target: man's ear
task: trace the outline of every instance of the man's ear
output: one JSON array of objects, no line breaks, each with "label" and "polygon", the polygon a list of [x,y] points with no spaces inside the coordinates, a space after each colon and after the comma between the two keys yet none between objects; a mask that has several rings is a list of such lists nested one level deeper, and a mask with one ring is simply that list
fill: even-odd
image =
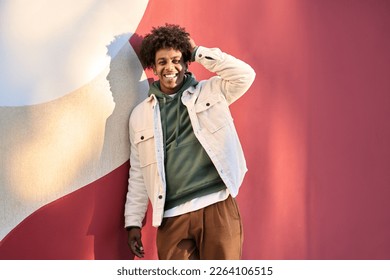
[{"label": "man's ear", "polygon": [[157,73],[155,65],[152,66],[152,67],[154,75],[157,75]]}]

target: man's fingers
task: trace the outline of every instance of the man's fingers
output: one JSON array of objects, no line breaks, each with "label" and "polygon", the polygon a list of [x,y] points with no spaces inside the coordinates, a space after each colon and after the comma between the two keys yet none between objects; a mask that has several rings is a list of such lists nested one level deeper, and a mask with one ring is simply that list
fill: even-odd
[{"label": "man's fingers", "polygon": [[131,246],[130,246],[132,251],[137,257],[142,258],[144,257],[144,250],[141,242],[140,246],[137,241],[133,241],[132,243],[131,241]]},{"label": "man's fingers", "polygon": [[192,50],[196,47],[196,44],[194,40],[190,37],[189,40],[189,42],[191,46]]},{"label": "man's fingers", "polygon": [[131,250],[133,254],[140,258],[144,257],[144,252],[143,245],[141,239],[141,232],[140,228],[133,228],[129,230],[128,237],[128,243]]}]

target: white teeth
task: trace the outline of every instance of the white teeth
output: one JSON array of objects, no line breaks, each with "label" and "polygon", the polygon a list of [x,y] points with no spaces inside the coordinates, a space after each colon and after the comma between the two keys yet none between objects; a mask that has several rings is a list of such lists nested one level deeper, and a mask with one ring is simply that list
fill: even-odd
[{"label": "white teeth", "polygon": [[176,74],[172,74],[168,75],[165,75],[166,78],[172,78],[176,77]]}]

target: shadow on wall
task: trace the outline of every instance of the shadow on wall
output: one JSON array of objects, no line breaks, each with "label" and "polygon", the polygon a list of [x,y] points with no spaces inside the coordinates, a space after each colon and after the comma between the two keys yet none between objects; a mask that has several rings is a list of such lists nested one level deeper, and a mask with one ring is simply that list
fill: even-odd
[{"label": "shadow on wall", "polygon": [[[112,162],[118,162],[115,157],[125,158],[128,159],[130,151],[129,140],[129,131],[128,122],[130,114],[134,107],[147,97],[148,87],[148,83],[146,79],[141,65],[129,43],[129,37],[138,37],[138,35],[123,34],[115,37],[112,43],[107,47],[109,56],[111,57],[110,68],[109,72],[106,78],[110,85],[110,89],[115,104],[115,108],[113,112],[106,121],[104,143],[100,159],[100,168],[107,173],[112,171]],[[95,191],[93,216],[88,231],[88,235],[94,235],[94,259],[111,259],[124,258],[122,259],[134,258],[131,254],[127,246],[127,233],[124,229],[124,207],[127,189],[127,177],[125,178],[114,178],[115,181],[107,182],[111,185],[97,185]],[[124,46],[117,52],[117,45]],[[118,146],[118,142],[123,144]],[[124,165],[128,168],[128,164]]]},{"label": "shadow on wall", "polygon": [[[111,61],[109,67],[88,84],[61,98],[39,105],[16,107],[0,107],[0,126],[2,130],[0,137],[0,169],[1,202],[4,211],[0,217],[1,258],[12,259],[91,259],[129,258],[123,225],[123,213],[125,194],[127,186],[127,176],[123,169],[128,169],[129,148],[128,131],[128,118],[133,107],[146,97],[148,89],[148,81],[142,77],[143,69],[128,41],[131,34],[123,34],[116,37],[107,48]],[[78,214],[74,215],[75,209],[81,209]],[[29,233],[28,237],[24,234],[27,227]],[[27,243],[29,250],[22,249]]]}]

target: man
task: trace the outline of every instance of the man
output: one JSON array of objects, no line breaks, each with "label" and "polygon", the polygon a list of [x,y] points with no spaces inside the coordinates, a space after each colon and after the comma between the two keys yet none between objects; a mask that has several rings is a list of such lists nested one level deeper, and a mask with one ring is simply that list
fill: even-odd
[{"label": "man", "polygon": [[[131,114],[129,125],[131,146],[129,183],[125,211],[125,226],[128,231],[128,242],[133,253],[139,257],[145,257],[141,237],[142,222],[150,199],[153,209],[153,226],[157,227],[157,246],[159,259],[240,259],[242,247],[242,226],[239,211],[234,198],[237,194],[247,169],[243,153],[228,106],[244,94],[255,79],[255,72],[249,65],[215,48],[212,49],[196,45],[184,28],[177,25],[168,24],[153,29],[142,41],[140,55],[145,67],[153,70],[158,79],[151,85],[148,98],[136,107]],[[218,75],[206,80],[198,82],[188,70],[188,66],[191,61],[197,62]]]}]

